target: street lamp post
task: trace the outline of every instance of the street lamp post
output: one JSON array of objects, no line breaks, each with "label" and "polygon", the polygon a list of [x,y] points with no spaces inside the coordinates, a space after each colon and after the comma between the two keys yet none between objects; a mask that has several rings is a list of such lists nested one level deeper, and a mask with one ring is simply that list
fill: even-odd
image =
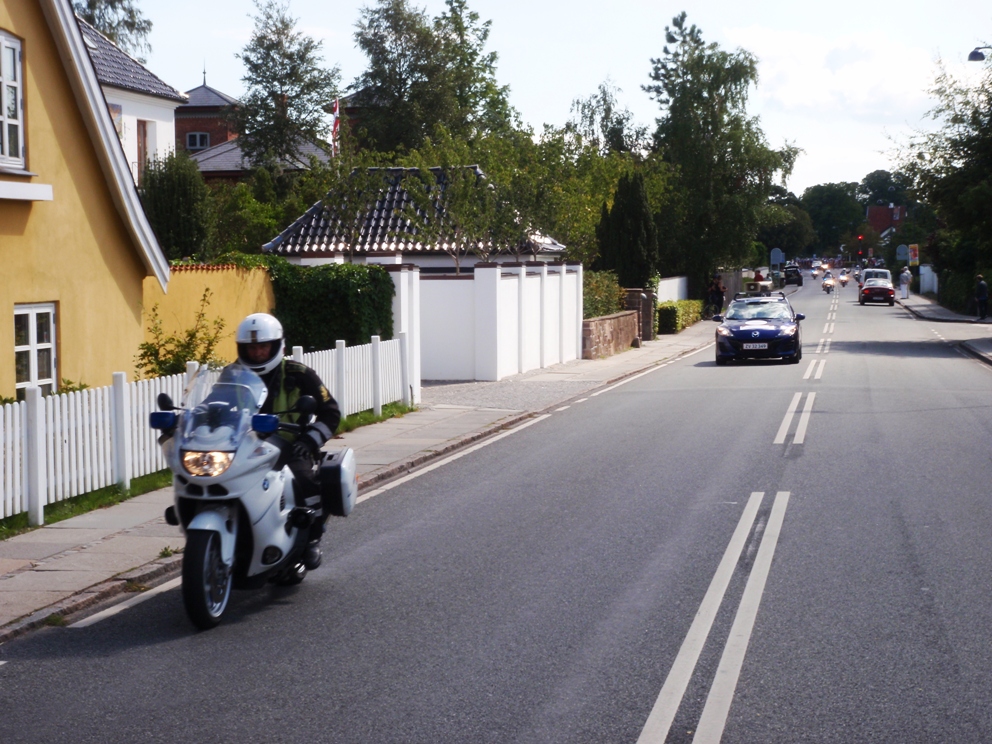
[{"label": "street lamp post", "polygon": [[985,54],[980,50],[992,50],[992,47],[988,46],[979,46],[974,49],[968,56],[968,61],[973,62],[980,62],[985,60]]}]

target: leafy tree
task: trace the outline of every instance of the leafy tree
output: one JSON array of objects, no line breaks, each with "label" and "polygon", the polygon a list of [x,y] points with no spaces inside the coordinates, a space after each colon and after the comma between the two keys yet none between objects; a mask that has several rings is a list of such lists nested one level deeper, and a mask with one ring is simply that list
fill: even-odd
[{"label": "leafy tree", "polygon": [[230,117],[238,134],[240,147],[247,161],[255,165],[270,160],[303,159],[301,148],[305,142],[318,143],[328,130],[327,114],[337,96],[340,77],[338,67],[325,68],[320,53],[321,43],[296,29],[297,20],[289,16],[289,0],[255,0],[257,14],[254,18],[255,26],[251,39],[237,56],[245,65],[244,83],[247,90],[238,107],[231,108]]},{"label": "leafy tree", "polygon": [[718,265],[738,265],[750,255],[759,224],[759,215],[765,203],[776,171],[788,171],[797,151],[791,147],[777,153],[768,148],[756,119],[746,116],[747,90],[757,82],[757,59],[747,51],[726,52],[713,43],[706,44],[698,27],[687,25],[684,11],[666,29],[663,56],[652,60],[651,85],[643,87],[660,105],[662,112],[655,134],[655,147],[673,169],[675,208],[659,215],[660,233],[679,247],[678,266],[689,278],[691,293],[702,294],[707,275]]},{"label": "leafy tree", "polygon": [[809,214],[816,236],[815,249],[820,254],[836,252],[840,246],[864,220],[864,208],[856,197],[859,184],[851,182],[820,184],[807,188],[801,198],[801,206]]},{"label": "leafy tree", "polygon": [[600,254],[595,269],[615,272],[622,287],[642,288],[647,286],[656,268],[658,256],[657,236],[654,220],[646,194],[643,175],[635,173],[620,178],[612,208],[607,212],[604,203],[600,224],[597,229],[597,236],[600,241]]},{"label": "leafy tree", "polygon": [[573,118],[568,127],[582,136],[585,141],[596,146],[601,154],[618,153],[641,153],[648,149],[649,141],[647,128],[633,124],[633,114],[626,108],[621,109],[616,97],[621,90],[608,80],[600,84],[596,93],[585,99],[574,99],[572,106]]},{"label": "leafy tree", "polygon": [[142,203],[150,224],[166,257],[170,259],[178,259],[186,257],[203,257],[204,245],[210,231],[209,191],[195,162],[183,150],[170,152],[164,159],[150,161],[144,169],[140,191]]},{"label": "leafy tree", "polygon": [[867,206],[894,204],[898,206],[907,206],[909,202],[907,192],[910,184],[905,174],[899,172],[891,173],[885,170],[876,170],[866,175],[857,188],[857,197],[860,202]]},{"label": "leafy tree", "polygon": [[133,56],[140,62],[144,63],[145,59],[139,55],[152,51],[147,39],[152,29],[152,22],[143,16],[137,5],[136,0],[74,0],[73,9],[81,18],[99,31],[124,51]]},{"label": "leafy tree", "polygon": [[[798,198],[782,186],[774,186],[768,203],[762,213],[757,239],[766,249],[780,248],[789,259],[807,255],[807,250],[815,243],[816,235],[809,214],[803,209]],[[755,263],[760,265],[769,260],[768,254]]]},{"label": "leafy tree", "polygon": [[992,266],[992,65],[987,64],[980,79],[970,87],[956,80],[942,66],[930,91],[937,102],[928,115],[941,126],[931,131],[917,133],[904,144],[900,153],[902,169],[914,183],[914,193],[934,211],[936,224],[927,246],[935,267],[969,275]]},{"label": "leafy tree", "polygon": [[356,42],[368,59],[368,68],[354,83],[358,91],[351,103],[361,110],[358,124],[363,142],[383,152],[418,148],[442,125],[457,138],[467,138],[508,128],[513,115],[507,99],[508,89],[497,84],[495,77],[496,53],[485,51],[491,22],[479,23],[478,14],[468,10],[466,0],[446,0],[448,11],[433,20],[423,11],[412,7],[407,0],[377,0],[376,5],[363,7],[355,36]]},{"label": "leafy tree", "polygon": [[212,228],[207,247],[207,254],[212,257],[231,252],[259,253],[262,246],[276,236],[283,226],[278,219],[279,204],[259,200],[256,196],[257,191],[250,182],[242,182],[233,185],[225,184],[213,189],[211,196],[211,206]]}]

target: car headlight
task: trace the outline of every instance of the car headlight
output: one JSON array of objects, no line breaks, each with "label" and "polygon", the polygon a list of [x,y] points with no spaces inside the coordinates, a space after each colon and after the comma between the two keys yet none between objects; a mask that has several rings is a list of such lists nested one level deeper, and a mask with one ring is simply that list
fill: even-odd
[{"label": "car headlight", "polygon": [[233,459],[233,453],[229,452],[215,451],[202,452],[194,451],[184,451],[182,455],[182,462],[185,469],[190,475],[211,477],[220,475],[227,470]]},{"label": "car headlight", "polygon": [[781,336],[794,336],[797,331],[797,326],[793,325],[781,327],[778,334]]},{"label": "car headlight", "polygon": [[716,330],[717,334],[724,336],[730,336],[733,334],[729,328],[723,326],[719,326]]}]

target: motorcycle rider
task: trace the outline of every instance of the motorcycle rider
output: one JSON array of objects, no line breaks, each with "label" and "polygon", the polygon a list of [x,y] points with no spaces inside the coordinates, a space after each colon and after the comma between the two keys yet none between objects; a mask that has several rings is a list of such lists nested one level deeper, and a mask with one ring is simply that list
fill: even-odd
[{"label": "motorcycle rider", "polygon": [[[273,316],[265,313],[256,313],[246,317],[238,326],[236,337],[239,361],[259,375],[267,386],[268,394],[260,412],[277,414],[284,423],[294,423],[298,414],[289,412],[301,395],[310,395],[315,399],[317,406],[312,419],[294,445],[287,464],[293,473],[296,485],[297,506],[319,504],[320,487],[314,470],[321,460],[321,448],[337,429],[341,417],[340,408],[314,370],[301,363],[284,357],[284,341],[282,324]],[[307,569],[312,570],[320,565],[322,555],[319,545],[328,516],[324,511],[311,527],[304,562]]]}]

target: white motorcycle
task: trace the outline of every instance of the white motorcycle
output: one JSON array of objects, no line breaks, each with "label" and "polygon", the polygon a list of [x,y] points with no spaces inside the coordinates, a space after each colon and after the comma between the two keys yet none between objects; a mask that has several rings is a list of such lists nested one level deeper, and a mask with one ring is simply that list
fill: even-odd
[{"label": "white motorcycle", "polygon": [[322,493],[299,505],[294,495],[294,475],[286,464],[296,439],[317,406],[312,396],[301,396],[293,412],[300,414],[296,424],[281,423],[277,415],[259,413],[267,395],[266,385],[256,373],[237,362],[224,368],[212,387],[206,367],[201,367],[187,386],[182,406],[177,408],[166,393],[158,397],[159,411],[150,414],[150,426],[163,432],[159,440],[173,477],[176,503],[165,511],[167,523],[181,526],[186,536],[182,570],[182,594],[186,611],[193,623],[203,630],[217,626],[225,612],[232,588],[259,588],[269,582],[284,585],[298,585],[307,574],[303,561],[311,524],[321,516],[321,509],[336,516],[348,516],[357,497],[357,469],[353,451],[349,447],[332,455],[324,452],[318,478]]}]

